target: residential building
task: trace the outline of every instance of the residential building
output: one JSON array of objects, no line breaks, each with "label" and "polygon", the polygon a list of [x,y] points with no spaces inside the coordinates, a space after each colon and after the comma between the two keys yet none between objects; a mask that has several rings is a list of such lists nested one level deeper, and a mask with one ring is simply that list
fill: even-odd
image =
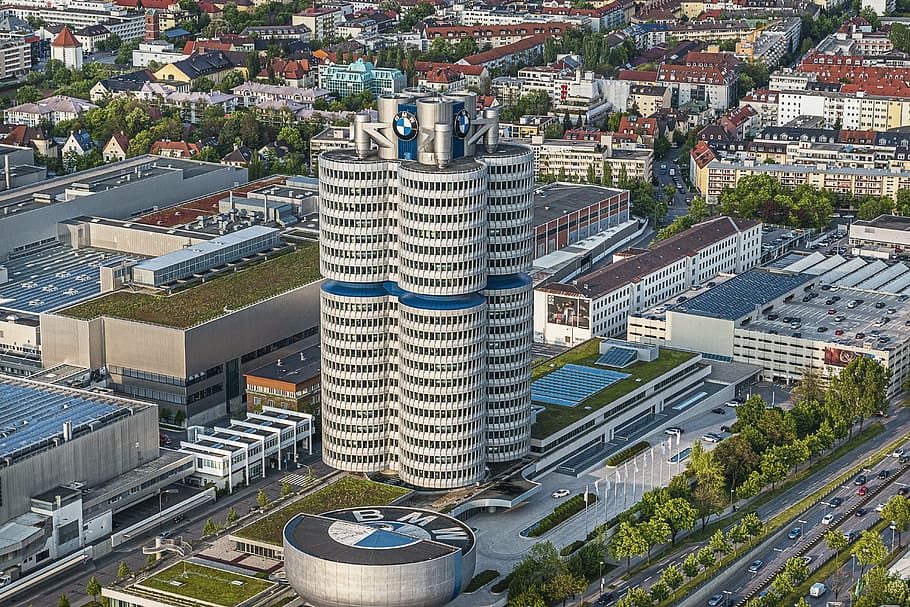
[{"label": "residential building", "polygon": [[427,72],[418,76],[418,86],[443,93],[462,91],[467,89],[466,79],[462,73],[447,67],[438,67],[427,71]]},{"label": "residential building", "polygon": [[61,148],[61,153],[66,161],[67,156],[74,154],[80,156],[84,156],[97,147],[87,130],[81,129],[71,132],[66,141]]},{"label": "residential building", "polygon": [[312,109],[314,104],[318,100],[328,100],[331,91],[320,88],[300,88],[293,86],[270,85],[253,82],[246,82],[232,89],[232,93],[240,104],[247,108],[264,102],[285,100],[292,101],[308,109]]},{"label": "residential building", "polygon": [[462,58],[456,63],[471,66],[482,66],[489,69],[502,68],[519,63],[530,64],[538,59],[542,53],[544,44],[548,37],[544,35],[534,35],[508,45],[482,52]]},{"label": "residential building", "polygon": [[570,179],[578,181],[586,181],[589,167],[593,166],[595,175],[598,180],[602,177],[605,165],[609,168],[615,182],[623,173],[630,179],[650,180],[653,174],[653,151],[649,149],[627,149],[614,146],[611,142],[595,141],[564,140],[546,139],[541,136],[535,136],[529,141],[534,154],[535,176],[539,179],[543,176],[554,176],[560,180]]},{"label": "residential building", "polygon": [[318,67],[308,59],[286,60],[280,57],[274,57],[269,65],[262,69],[256,77],[262,79],[276,78],[282,84],[293,87],[306,88],[314,88],[317,83]]},{"label": "residential building", "polygon": [[556,116],[548,115],[525,115],[520,117],[517,123],[500,122],[500,136],[505,139],[529,139],[535,136],[544,136],[548,128],[558,124],[559,120]]},{"label": "residential building", "polygon": [[346,126],[330,126],[325,127],[320,133],[313,136],[310,141],[310,155],[309,162],[314,171],[318,166],[318,160],[322,152],[347,148],[352,146],[352,140],[350,127]]},{"label": "residential building", "polygon": [[5,121],[9,124],[16,124],[37,127],[44,123],[54,125],[59,122],[76,119],[98,106],[83,100],[73,97],[57,95],[42,99],[35,103],[29,103],[17,105],[5,110]]},{"label": "residential building", "polygon": [[154,73],[156,81],[174,83],[187,89],[196,80],[204,77],[216,83],[221,81],[227,74],[237,69],[245,73],[245,56],[243,67],[239,67],[239,58],[224,51],[216,51],[198,55],[192,55],[184,59],[164,66]]},{"label": "residential building", "polygon": [[83,62],[83,45],[77,40],[68,27],[64,27],[54,40],[51,43],[51,58],[60,61],[70,68],[78,70],[82,68]]},{"label": "residential building", "polygon": [[105,162],[113,162],[123,160],[128,156],[129,141],[128,137],[122,132],[113,134],[102,148],[102,154]]},{"label": "residential building", "polygon": [[576,69],[569,69],[558,67],[532,67],[519,70],[518,78],[521,82],[522,95],[537,90],[546,92],[550,98],[555,113],[581,117],[584,122],[589,122],[601,116],[611,109],[606,92],[606,80],[591,71],[583,71],[580,67]]},{"label": "residential building", "polygon": [[141,92],[142,96],[146,99],[152,107],[163,108],[173,108],[177,110],[184,121],[195,125],[201,122],[207,108],[219,108],[226,115],[233,113],[237,106],[238,100],[236,96],[217,91],[209,92],[183,92],[172,90],[166,85],[155,86],[155,83],[148,83]]},{"label": "residential building", "polygon": [[130,41],[143,38],[145,33],[145,18],[142,12],[126,10],[109,3],[91,1],[82,3],[78,6],[49,6],[45,3],[36,3],[30,6],[24,3],[8,4],[3,7],[4,15],[12,16],[25,20],[33,19],[50,26],[65,26],[76,29],[92,25],[103,24],[109,32],[116,35],[123,41]]},{"label": "residential building", "polygon": [[151,82],[153,78],[152,74],[147,69],[120,75],[105,79],[99,80],[90,90],[90,101],[97,102],[101,100],[126,95],[136,95],[142,88],[147,83]]},{"label": "residential building", "polygon": [[334,39],[337,35],[335,30],[336,20],[343,18],[343,14],[338,8],[324,7],[319,8],[313,7],[305,10],[292,16],[292,26],[305,26],[311,34],[313,40],[324,41],[329,41]]},{"label": "residential building", "polygon": [[637,113],[642,116],[646,117],[650,116],[662,108],[671,108],[672,92],[670,88],[666,86],[642,84],[630,86],[629,108],[637,107]]},{"label": "residential building", "polygon": [[[528,453],[530,442],[531,281],[527,274],[532,260],[533,152],[525,146],[499,143],[497,112],[488,110],[477,116],[475,95],[428,96],[415,92],[409,96],[379,98],[378,123],[361,114],[354,119],[354,149],[324,152],[319,159],[321,272],[326,279],[321,292],[323,458],[331,467],[360,472],[394,470],[404,483],[437,489],[470,486],[486,476],[488,464],[518,460]],[[452,416],[444,418],[433,412],[442,400]],[[392,224],[399,226],[397,240],[382,235]],[[364,406],[371,410],[368,423],[363,421]],[[373,209],[365,220],[363,203]],[[432,136],[433,147],[422,145]],[[357,212],[350,204],[360,199]]]},{"label": "residential building", "polygon": [[424,28],[423,33],[427,40],[431,42],[436,39],[443,39],[451,43],[456,44],[463,39],[471,38],[480,46],[488,42],[494,48],[506,46],[535,35],[542,35],[561,38],[572,25],[565,23],[521,23],[513,25],[477,26],[431,26]]},{"label": "residential building", "polygon": [[259,412],[265,407],[291,410],[310,414],[313,418],[314,425],[319,428],[321,387],[320,376],[321,361],[319,345],[289,353],[274,362],[244,374],[246,389],[246,405],[249,412]]},{"label": "residential building", "polygon": [[76,38],[82,45],[84,53],[94,53],[98,48],[99,43],[106,41],[112,34],[104,24],[95,24],[86,26],[77,30],[74,34]]},{"label": "residential building", "polygon": [[658,69],[657,82],[671,89],[675,106],[682,105],[691,100],[703,101],[716,111],[724,111],[732,106],[736,100],[737,86],[737,76],[735,71],[714,67],[702,67],[690,65],[684,65],[662,64]]},{"label": "residential building", "polygon": [[777,125],[779,102],[778,103],[779,91],[767,89],[757,89],[750,92],[740,99],[739,106],[743,107],[747,105],[753,108],[757,112],[756,127],[758,130]]},{"label": "residential building", "polygon": [[327,90],[338,98],[342,98],[368,91],[375,97],[382,95],[398,93],[407,86],[407,76],[397,68],[378,68],[361,58],[348,65],[337,65],[333,63],[324,64],[319,66],[319,88]]},{"label": "residential building", "polygon": [[200,152],[199,144],[182,141],[158,140],[153,143],[150,153],[154,155],[172,158],[190,159]]},{"label": "residential building", "polygon": [[474,66],[448,63],[426,62],[419,61],[414,63],[414,68],[417,74],[418,79],[425,78],[427,74],[436,69],[449,69],[461,75],[465,82],[466,88],[471,88],[483,91],[489,89],[491,82],[489,71],[484,66]]},{"label": "residential building", "polygon": [[311,31],[306,25],[257,25],[255,26],[248,26],[240,32],[240,36],[251,37],[261,40],[273,41],[309,43],[311,39]]},{"label": "residential building", "polygon": [[174,47],[173,43],[163,40],[148,40],[140,43],[137,50],[132,51],[132,65],[135,67],[148,67],[151,62],[162,64],[166,64],[175,63],[186,59],[186,56]]},{"label": "residential building", "polygon": [[722,273],[743,272],[757,265],[761,254],[761,223],[729,217],[721,217],[704,222],[647,249],[631,250],[626,254],[614,257],[614,263],[574,279],[571,284],[551,283],[535,289],[534,338],[536,342],[575,346],[595,336],[609,336],[624,333],[629,316],[675,297],[696,285],[702,285]]}]

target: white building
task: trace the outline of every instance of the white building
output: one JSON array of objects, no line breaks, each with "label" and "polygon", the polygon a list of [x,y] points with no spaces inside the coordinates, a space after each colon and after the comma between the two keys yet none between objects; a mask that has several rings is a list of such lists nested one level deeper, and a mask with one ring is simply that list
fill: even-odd
[{"label": "white building", "polygon": [[321,293],[323,458],[330,467],[359,472],[394,470],[407,484],[436,489],[468,486],[486,477],[489,463],[514,461],[529,454],[531,421],[530,374],[532,326],[532,290],[529,276],[533,251],[533,152],[525,146],[499,143],[497,111],[488,109],[478,117],[473,93],[443,96],[407,92],[378,98],[378,122],[357,114],[353,124],[353,149],[324,152],[319,159],[320,203],[320,264],[324,281]]},{"label": "white building", "polygon": [[148,67],[151,61],[161,64],[168,64],[177,62],[187,58],[182,52],[175,50],[173,43],[162,40],[149,40],[140,43],[138,49],[132,52],[132,65],[135,67]]},{"label": "white building", "polygon": [[534,290],[534,339],[538,342],[574,346],[595,336],[611,336],[623,333],[630,315],[676,297],[695,285],[702,285],[722,273],[743,272],[758,264],[761,253],[761,223],[736,218],[722,217],[701,223],[644,251],[632,251],[631,255],[614,256],[614,262],[598,270],[578,277],[569,284],[548,284]]},{"label": "white building", "polygon": [[542,91],[547,93],[553,105],[554,112],[561,114],[567,113],[573,116],[582,116],[586,122],[596,119],[613,107],[608,97],[606,80],[591,71],[564,69],[543,66],[519,69],[518,77],[522,82],[521,90],[523,95],[533,91]]},{"label": "white building", "polygon": [[201,486],[212,483],[218,488],[232,492],[234,488],[248,485],[252,480],[265,477],[268,470],[296,470],[296,462],[300,456],[312,454],[313,416],[309,414],[265,405],[260,413],[248,412],[245,420],[233,420],[228,427],[215,426],[212,432],[206,434],[198,433],[193,440],[181,442],[180,451],[195,456],[194,473],[187,479],[186,483]]},{"label": "white building", "polygon": [[35,103],[21,104],[10,108],[5,111],[5,121],[9,124],[20,124],[35,127],[39,126],[43,121],[53,125],[61,121],[77,119],[86,112],[99,106],[77,98],[57,95],[40,100]]},{"label": "white building", "polygon": [[32,61],[30,44],[26,42],[21,38],[16,38],[4,41],[0,41],[0,79],[5,79],[10,78],[24,74],[30,70],[32,66]]},{"label": "white building", "polygon": [[68,27],[64,27],[57,36],[51,43],[51,59],[60,61],[69,68],[78,70],[82,68],[83,62],[83,45],[77,40]]},{"label": "white building", "polygon": [[256,82],[246,82],[233,88],[232,93],[244,107],[254,106],[263,102],[282,101],[288,101],[300,104],[307,109],[312,109],[316,99],[327,99],[330,95],[330,91],[319,88],[302,88],[290,86],[261,84]]}]

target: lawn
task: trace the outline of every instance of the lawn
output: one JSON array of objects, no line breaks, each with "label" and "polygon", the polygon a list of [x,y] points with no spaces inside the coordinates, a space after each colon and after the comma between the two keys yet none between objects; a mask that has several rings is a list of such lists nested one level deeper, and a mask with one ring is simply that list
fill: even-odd
[{"label": "lawn", "polygon": [[235,536],[276,545],[282,545],[282,531],[289,520],[298,514],[321,514],[328,511],[346,508],[386,505],[408,493],[409,489],[352,477],[346,477],[280,509],[237,531]]},{"label": "lawn", "polygon": [[274,583],[252,577],[190,563],[184,561],[167,568],[137,584],[138,588],[160,591],[230,607],[237,605],[246,601],[273,586]]},{"label": "lawn", "polygon": [[158,296],[121,290],[60,311],[62,315],[87,320],[103,316],[134,320],[183,329],[197,325],[223,315],[226,309],[235,310],[302,285],[310,283],[320,278],[318,244],[313,243],[281,256],[245,267],[236,272],[226,274],[169,296]]},{"label": "lawn", "polygon": [[[546,410],[538,414],[536,423],[532,426],[532,438],[541,439],[591,414],[592,410],[600,409],[648,382],[696,356],[696,353],[660,348],[659,356],[653,363],[638,362],[619,370],[631,376],[615,383],[574,407],[569,407],[540,403],[534,404],[544,406]],[[595,362],[599,357],[599,339],[593,339],[533,369],[531,377],[535,380],[567,364],[575,364],[595,367]]]}]

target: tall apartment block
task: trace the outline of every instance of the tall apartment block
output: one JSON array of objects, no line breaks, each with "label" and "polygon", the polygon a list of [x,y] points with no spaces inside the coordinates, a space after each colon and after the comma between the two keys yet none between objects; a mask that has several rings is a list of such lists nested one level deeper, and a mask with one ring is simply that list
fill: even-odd
[{"label": "tall apartment block", "polygon": [[319,157],[321,270],[325,279],[321,295],[323,456],[326,463],[339,469],[361,472],[395,471],[404,482],[423,488],[443,489],[465,486],[484,479],[489,463],[513,461],[529,453],[531,419],[530,376],[532,333],[532,287],[527,273],[532,262],[533,152],[526,146],[499,143],[497,110],[485,110],[478,116],[473,93],[436,95],[408,91],[378,98],[378,122],[359,114],[353,125],[353,149],[326,151]]}]

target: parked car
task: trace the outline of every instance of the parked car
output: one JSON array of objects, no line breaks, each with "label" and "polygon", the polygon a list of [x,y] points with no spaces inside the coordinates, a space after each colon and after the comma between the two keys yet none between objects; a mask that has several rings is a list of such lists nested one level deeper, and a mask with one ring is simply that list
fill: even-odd
[{"label": "parked car", "polygon": [[703,441],[711,443],[717,443],[721,441],[722,437],[714,433],[708,433],[704,434],[701,438]]},{"label": "parked car", "polygon": [[552,498],[560,499],[569,496],[571,492],[567,489],[561,489],[557,490],[552,493]]},{"label": "parked car", "polygon": [[683,432],[682,428],[678,427],[669,427],[664,430],[664,434],[672,436],[677,436],[683,433]]},{"label": "parked car", "polygon": [[725,412],[723,408],[719,407],[716,407],[711,410],[712,413],[719,414],[723,415]]}]

